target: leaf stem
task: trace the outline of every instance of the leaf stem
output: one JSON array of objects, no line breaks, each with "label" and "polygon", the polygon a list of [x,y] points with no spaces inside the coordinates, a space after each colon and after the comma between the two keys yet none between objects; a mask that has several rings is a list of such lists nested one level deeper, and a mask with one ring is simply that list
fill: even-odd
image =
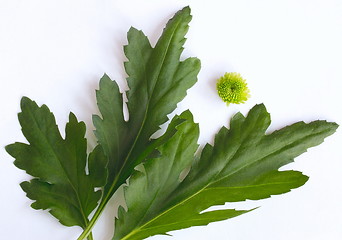
[{"label": "leaf stem", "polygon": [[92,235],[91,234],[92,229],[100,216],[102,213],[109,200],[110,200],[113,194],[109,194],[112,193],[114,193],[118,188],[117,184],[118,182],[118,177],[116,177],[111,187],[108,192],[104,197],[100,203],[93,216],[82,233],[78,238],[77,240],[83,240],[87,237]]},{"label": "leaf stem", "polygon": [[87,237],[88,240],[94,240],[92,233],[90,232],[88,236]]},{"label": "leaf stem", "polygon": [[82,233],[78,238],[77,240],[84,240],[87,236],[88,238],[88,240],[90,240],[89,237],[90,235],[91,237],[91,231],[97,221],[103,210],[106,205],[106,202],[104,201],[102,201],[96,211],[94,215],[91,219],[87,226]]}]

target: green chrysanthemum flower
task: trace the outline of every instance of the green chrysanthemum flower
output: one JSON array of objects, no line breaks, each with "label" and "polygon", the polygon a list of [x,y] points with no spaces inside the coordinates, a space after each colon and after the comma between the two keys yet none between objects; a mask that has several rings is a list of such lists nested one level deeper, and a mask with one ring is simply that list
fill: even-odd
[{"label": "green chrysanthemum flower", "polygon": [[223,76],[217,80],[217,88],[218,94],[222,99],[225,103],[226,102],[228,106],[230,103],[237,104],[243,103],[248,100],[250,96],[250,92],[247,86],[246,82],[239,73],[231,72],[233,73],[227,73]]}]

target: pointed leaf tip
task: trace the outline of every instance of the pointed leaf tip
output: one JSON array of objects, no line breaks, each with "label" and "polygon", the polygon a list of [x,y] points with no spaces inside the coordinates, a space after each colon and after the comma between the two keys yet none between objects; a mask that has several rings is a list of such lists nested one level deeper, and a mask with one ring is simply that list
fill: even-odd
[{"label": "pointed leaf tip", "polygon": [[35,106],[39,107],[38,106],[36,103],[36,102],[25,96],[23,97],[22,97],[20,102],[20,106],[22,110],[26,108],[27,107]]}]

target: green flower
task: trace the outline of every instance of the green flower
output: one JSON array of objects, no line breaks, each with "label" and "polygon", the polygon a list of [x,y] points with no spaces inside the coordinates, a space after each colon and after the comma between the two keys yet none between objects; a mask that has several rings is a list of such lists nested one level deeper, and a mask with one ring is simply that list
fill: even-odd
[{"label": "green flower", "polygon": [[226,102],[228,106],[230,103],[237,104],[243,103],[248,100],[250,96],[250,92],[247,86],[246,82],[239,73],[231,72],[233,73],[227,73],[223,76],[217,80],[217,88],[218,94],[222,99],[225,103]]}]

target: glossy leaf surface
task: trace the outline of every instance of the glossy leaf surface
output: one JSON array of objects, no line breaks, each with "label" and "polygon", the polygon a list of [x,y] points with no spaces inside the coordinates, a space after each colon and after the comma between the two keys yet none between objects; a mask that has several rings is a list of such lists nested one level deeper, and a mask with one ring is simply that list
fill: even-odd
[{"label": "glossy leaf surface", "polygon": [[[184,113],[188,120],[178,127],[178,132],[167,142],[158,148],[161,156],[147,161],[144,165],[144,171],[136,171],[130,179],[129,186],[125,188],[125,196],[128,210],[120,209],[118,218],[116,222],[114,240],[134,240],[143,239],[158,234],[165,234],[170,231],[200,225],[206,225],[211,222],[232,218],[247,212],[230,209],[206,211],[209,207],[232,202],[243,201],[249,199],[256,200],[270,197],[272,195],[285,193],[304,184],[309,178],[297,171],[278,171],[280,167],[292,162],[294,158],[303,153],[309,148],[317,145],[323,142],[324,138],[335,132],[337,124],[324,121],[316,121],[309,123],[299,122],[267,135],[265,133],[270,124],[270,117],[263,105],[256,105],[249,113],[246,119],[241,113],[235,114],[230,123],[230,129],[223,127],[216,136],[214,146],[207,144],[204,148],[199,159],[194,161],[198,131],[189,112]],[[184,170],[192,162],[192,168],[182,182],[180,177]]]}]

